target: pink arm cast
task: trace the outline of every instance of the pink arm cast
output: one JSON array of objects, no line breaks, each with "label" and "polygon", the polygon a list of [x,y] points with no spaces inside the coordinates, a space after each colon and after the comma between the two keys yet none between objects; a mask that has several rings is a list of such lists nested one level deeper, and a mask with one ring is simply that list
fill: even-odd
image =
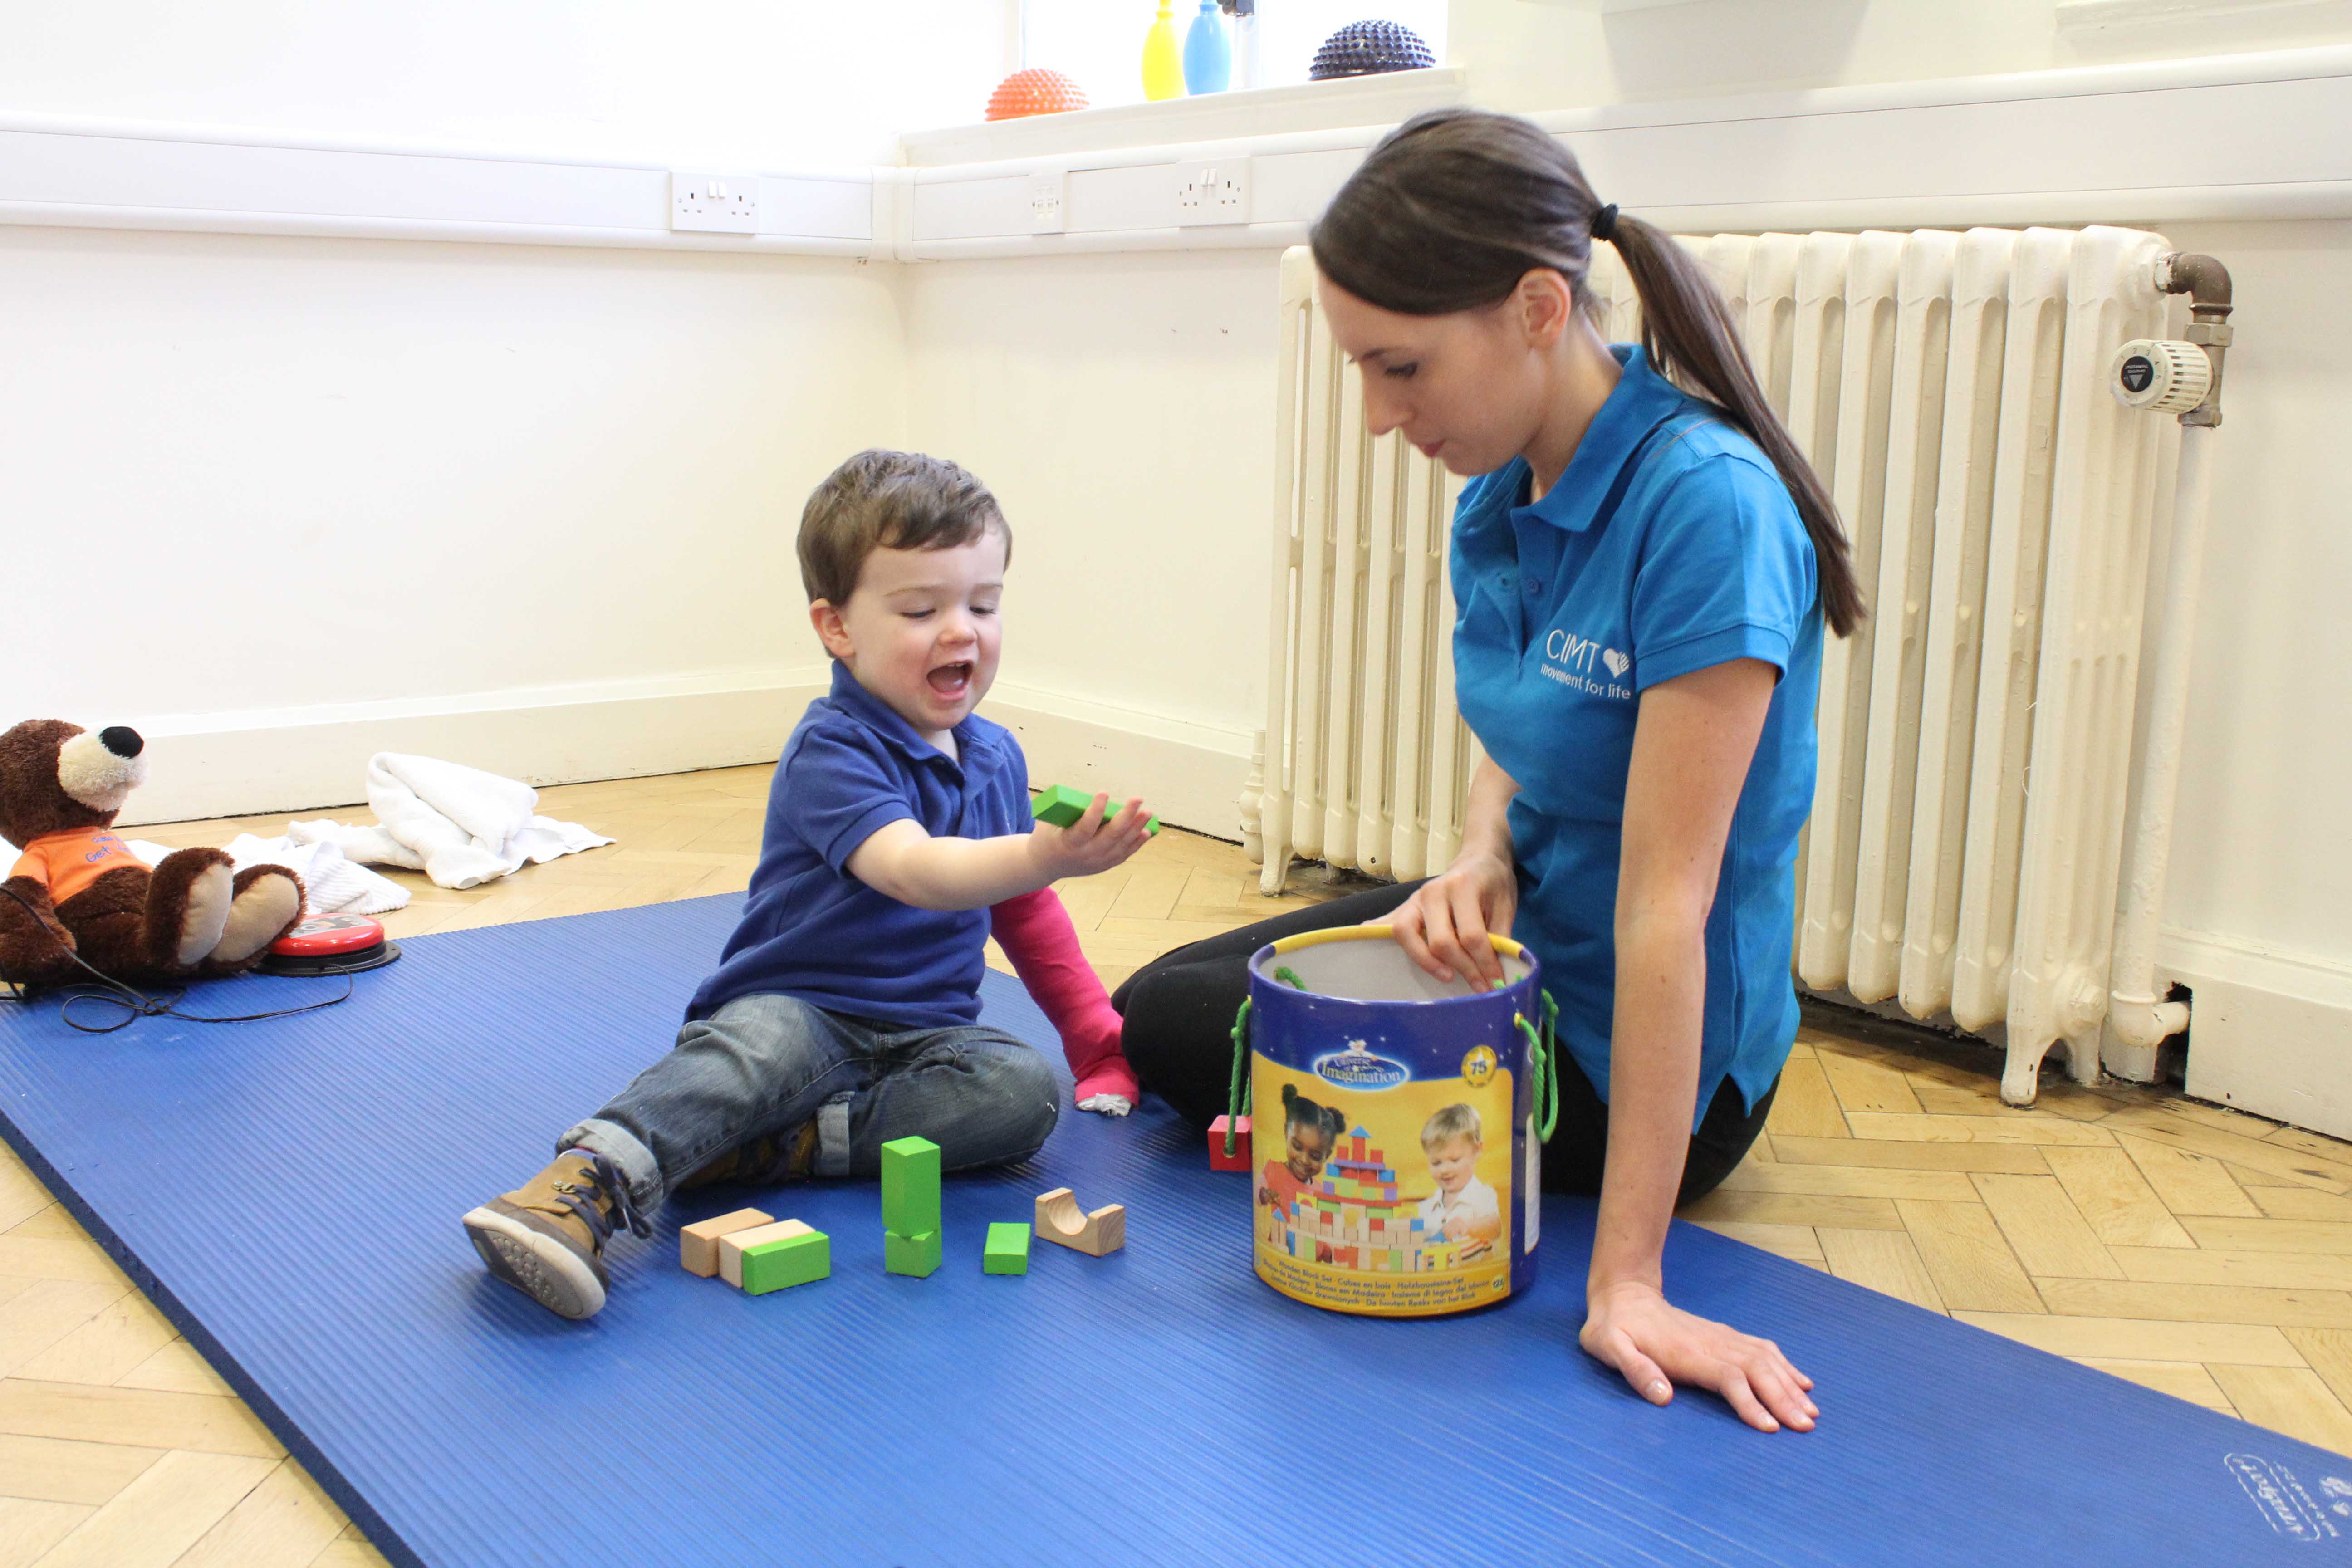
[{"label": "pink arm cast", "polygon": [[992,932],[1014,965],[1019,977],[1062,1037],[1066,1056],[1076,1081],[1076,1101],[1104,1093],[1123,1095],[1131,1105],[1139,1102],[1139,1087],[1121,1050],[1121,1018],[1113,1009],[1102,985],[1083,955],[1072,921],[1051,887],[994,904],[991,909]]}]

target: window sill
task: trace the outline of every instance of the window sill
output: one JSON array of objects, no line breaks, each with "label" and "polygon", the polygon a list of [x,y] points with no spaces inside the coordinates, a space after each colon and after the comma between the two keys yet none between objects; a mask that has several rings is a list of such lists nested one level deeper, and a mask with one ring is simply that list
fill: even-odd
[{"label": "window sill", "polygon": [[912,132],[900,137],[900,163],[914,167],[934,167],[1395,123],[1423,110],[1467,101],[1466,71],[1462,66],[1442,68],[1091,110]]}]

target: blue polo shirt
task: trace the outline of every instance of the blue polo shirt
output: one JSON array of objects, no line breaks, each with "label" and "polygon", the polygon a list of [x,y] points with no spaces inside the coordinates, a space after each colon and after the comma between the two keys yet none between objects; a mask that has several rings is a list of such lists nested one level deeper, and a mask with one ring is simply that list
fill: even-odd
[{"label": "blue polo shirt", "polygon": [[1706,990],[1696,1124],[1727,1074],[1750,1109],[1784,1066],[1799,1020],[1791,971],[1795,854],[1814,796],[1815,715],[1822,633],[1813,550],[1801,517],[1769,458],[1736,427],[1655,373],[1636,346],[1612,349],[1624,370],[1558,484],[1535,504],[1524,458],[1471,482],[1458,502],[1449,562],[1458,606],[1454,647],[1459,709],[1488,753],[1521,787],[1508,816],[1521,894],[1513,933],[1542,961],[1568,1051],[1606,1100],[1615,980],[1614,921],[1626,787],[1640,693],[1661,681],[1744,657],[1766,661],[1780,672],[1731,826],[1706,933]]},{"label": "blue polo shirt", "polygon": [[827,1010],[907,1029],[965,1026],[977,1023],[990,910],[932,911],[898,901],[848,875],[845,861],[874,832],[900,819],[914,820],[933,837],[989,837],[1033,830],[1024,756],[1010,731],[975,714],[953,728],[961,761],[936,749],[836,661],[830,695],[812,702],[787,742],[772,781],[762,847],[740,921],[723,949],[720,967],[697,989],[687,1018],[706,1018],[732,999],[756,993],[787,994]]}]

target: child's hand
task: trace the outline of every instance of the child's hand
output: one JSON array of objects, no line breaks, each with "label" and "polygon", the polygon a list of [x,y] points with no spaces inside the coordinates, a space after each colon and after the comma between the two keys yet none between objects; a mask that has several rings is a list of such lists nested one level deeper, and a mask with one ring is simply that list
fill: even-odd
[{"label": "child's hand", "polygon": [[1085,815],[1066,829],[1041,823],[1032,834],[1032,847],[1052,879],[1095,875],[1118,867],[1134,855],[1150,837],[1146,826],[1150,815],[1139,798],[1131,798],[1118,813],[1106,821],[1108,795],[1097,793]]}]

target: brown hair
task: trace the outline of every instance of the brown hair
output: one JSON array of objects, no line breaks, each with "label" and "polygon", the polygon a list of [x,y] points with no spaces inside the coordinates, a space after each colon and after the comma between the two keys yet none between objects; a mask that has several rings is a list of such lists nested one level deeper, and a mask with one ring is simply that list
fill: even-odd
[{"label": "brown hair", "polygon": [[1596,309],[1586,285],[1596,218],[1620,251],[1643,306],[1643,344],[1654,368],[1707,399],[1769,458],[1804,521],[1815,551],[1821,600],[1831,629],[1849,634],[1865,614],[1833,500],[1764,397],[1729,311],[1699,261],[1664,230],[1601,206],[1573,156],[1559,140],[1521,118],[1453,107],[1417,114],[1381,141],[1339,191],[1310,232],[1314,258],[1324,276],[1349,293],[1392,313],[1430,316],[1490,307],[1507,299],[1528,271],[1545,268],[1562,274],[1580,311]]},{"label": "brown hair", "polygon": [[854,592],[866,557],[877,549],[945,550],[971,543],[992,529],[1003,537],[1010,563],[1012,532],[993,496],[975,476],[953,462],[919,454],[870,448],[845,460],[812,491],[803,510],[796,550],[809,600],[843,605]]}]

